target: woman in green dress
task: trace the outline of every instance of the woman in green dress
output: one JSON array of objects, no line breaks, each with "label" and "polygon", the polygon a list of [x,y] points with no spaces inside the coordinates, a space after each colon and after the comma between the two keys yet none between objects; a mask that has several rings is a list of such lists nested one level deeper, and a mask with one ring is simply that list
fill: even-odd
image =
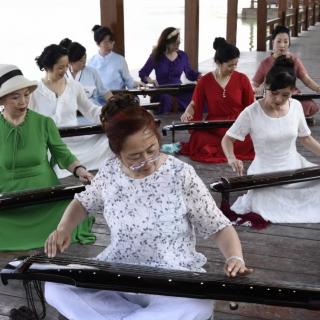
[{"label": "woman in green dress", "polygon": [[[74,173],[84,183],[91,182],[92,176],[68,149],[61,139],[57,128],[51,118],[43,116],[27,108],[31,92],[37,88],[37,82],[27,80],[15,65],[0,64],[0,193],[12,192],[49,187],[58,185],[59,181],[48,159],[48,149],[52,156],[51,162],[57,163],[61,168],[65,168]],[[70,200],[63,200],[54,202],[11,209],[0,209],[0,250],[26,250],[41,247],[48,236],[56,227]],[[96,239],[90,232],[94,218],[88,218],[73,234],[73,240],[83,243],[91,243]]]}]

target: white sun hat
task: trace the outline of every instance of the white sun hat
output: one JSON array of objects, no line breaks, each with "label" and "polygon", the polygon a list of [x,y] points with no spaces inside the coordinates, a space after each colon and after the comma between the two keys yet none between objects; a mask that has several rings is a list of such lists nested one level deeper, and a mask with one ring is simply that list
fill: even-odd
[{"label": "white sun hat", "polygon": [[34,91],[37,87],[37,81],[31,81],[25,78],[22,73],[20,69],[16,66],[14,65],[4,64],[0,64],[0,98],[4,97],[6,95],[21,89],[28,88],[29,88],[30,92]]}]

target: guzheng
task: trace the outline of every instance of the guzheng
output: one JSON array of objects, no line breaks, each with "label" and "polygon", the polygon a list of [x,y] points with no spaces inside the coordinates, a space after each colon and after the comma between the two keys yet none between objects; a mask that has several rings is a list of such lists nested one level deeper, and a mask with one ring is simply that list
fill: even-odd
[{"label": "guzheng", "polygon": [[214,191],[218,192],[227,193],[237,191],[241,191],[251,189],[262,188],[282,185],[310,181],[320,179],[320,166],[309,167],[300,169],[283,171],[268,173],[235,177],[228,178],[223,176],[220,181],[210,184],[210,188]]},{"label": "guzheng", "polygon": [[[320,99],[320,94],[314,93],[301,93],[299,94],[294,94],[290,97],[292,98],[300,101],[314,99]],[[264,97],[260,95],[255,97],[256,99],[260,99]]]},{"label": "guzheng", "polygon": [[292,286],[286,282],[262,283],[254,282],[248,277],[227,278],[226,276],[209,273],[202,273],[164,269],[134,265],[104,262],[88,259],[79,259],[75,257],[65,256],[50,258],[40,255],[16,259],[0,271],[3,285],[8,284],[8,280],[15,279],[29,281],[46,281],[73,285],[79,287],[132,292],[209,299],[258,303],[272,305],[277,305],[320,310],[320,288],[315,285],[304,286],[300,285]]},{"label": "guzheng", "polygon": [[[104,133],[103,129],[101,125],[82,125],[80,126],[60,127],[59,130],[60,136],[63,137],[81,136],[83,135],[102,134]],[[153,109],[159,105],[159,104],[155,103],[153,106],[153,104],[149,104],[146,106],[150,107],[150,110]],[[161,121],[160,119],[155,119],[156,125],[160,127]]]},{"label": "guzheng", "polygon": [[234,122],[234,120],[215,120],[213,121],[201,121],[179,122],[172,122],[172,124],[171,125],[167,125],[162,128],[162,132],[163,136],[167,136],[167,132],[171,131],[172,133],[172,142],[174,142],[175,138],[175,131],[194,130],[205,130],[217,128],[227,128],[231,127]]},{"label": "guzheng", "polygon": [[104,133],[103,129],[101,125],[82,125],[80,126],[60,127],[59,130],[60,136],[63,137],[80,136],[85,135],[100,134]]},{"label": "guzheng", "polygon": [[186,83],[188,84],[174,85],[161,85],[157,87],[150,87],[138,89],[120,90],[113,90],[112,93],[115,94],[127,94],[125,93],[136,95],[151,96],[161,94],[169,94],[174,95],[185,92],[191,92],[193,91],[195,87],[195,83]]},{"label": "guzheng", "polygon": [[161,105],[160,102],[152,102],[154,103],[145,104],[141,104],[140,106],[147,110],[156,110]]},{"label": "guzheng", "polygon": [[67,199],[72,199],[75,193],[79,193],[85,189],[85,185],[58,185],[60,186],[49,187],[51,188],[34,189],[26,191],[5,193],[0,194],[0,215],[1,213],[1,209],[5,209],[9,208],[25,206],[29,205],[33,205],[46,202],[62,200]]}]

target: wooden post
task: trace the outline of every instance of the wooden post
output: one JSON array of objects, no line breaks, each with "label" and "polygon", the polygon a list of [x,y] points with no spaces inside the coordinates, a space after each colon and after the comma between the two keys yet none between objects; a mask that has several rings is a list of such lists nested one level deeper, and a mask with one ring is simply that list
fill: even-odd
[{"label": "wooden post", "polygon": [[308,30],[309,24],[309,0],[303,0],[303,2],[305,13],[305,19],[304,17],[305,22],[303,28],[303,30]]},{"label": "wooden post", "polygon": [[293,37],[297,37],[300,30],[299,25],[299,0],[293,0],[292,3],[294,14],[295,14],[294,19],[294,27],[292,31],[292,35]]},{"label": "wooden post", "polygon": [[185,51],[188,55],[191,66],[196,70],[198,70],[198,58],[199,36],[199,0],[185,0],[185,47],[184,45]]},{"label": "wooden post", "polygon": [[238,0],[228,0],[227,7],[227,21],[226,36],[226,40],[230,43],[234,45],[236,45],[237,37],[237,16]]},{"label": "wooden post", "polygon": [[316,1],[313,0],[311,5],[312,5],[312,19],[311,24],[313,27],[316,23]]},{"label": "wooden post", "polygon": [[123,0],[100,0],[101,20],[101,25],[104,26],[109,27],[115,35],[115,40],[114,51],[122,55],[125,55],[124,29],[124,19]]},{"label": "wooden post", "polygon": [[287,25],[286,19],[287,5],[287,0],[279,0],[278,13],[278,17],[281,18],[281,24],[285,26]]},{"label": "wooden post", "polygon": [[267,19],[267,1],[265,0],[259,0],[257,3],[257,51],[266,51],[266,33],[267,25],[266,27]]}]

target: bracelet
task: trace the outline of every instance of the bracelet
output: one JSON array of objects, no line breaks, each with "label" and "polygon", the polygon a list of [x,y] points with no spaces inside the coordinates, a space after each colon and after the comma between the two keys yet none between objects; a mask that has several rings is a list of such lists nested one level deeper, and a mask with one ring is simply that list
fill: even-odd
[{"label": "bracelet", "polygon": [[75,167],[73,171],[73,175],[77,178],[79,178],[79,177],[76,172],[79,168],[82,168],[86,170],[86,166],[85,168],[83,165],[79,165]]},{"label": "bracelet", "polygon": [[225,262],[226,263],[227,263],[231,260],[233,259],[236,260],[240,261],[244,266],[245,264],[245,263],[242,257],[238,256],[231,256],[227,258]]}]

